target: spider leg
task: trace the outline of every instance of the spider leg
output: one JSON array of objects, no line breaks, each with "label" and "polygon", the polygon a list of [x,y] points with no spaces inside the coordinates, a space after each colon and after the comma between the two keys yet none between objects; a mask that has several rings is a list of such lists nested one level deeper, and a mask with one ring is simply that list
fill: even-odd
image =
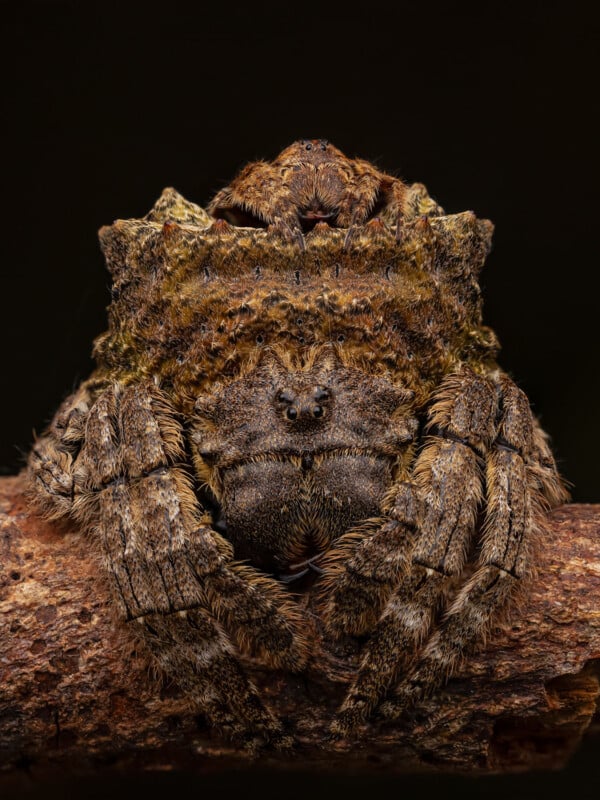
[{"label": "spider leg", "polygon": [[405,211],[406,195],[406,187],[400,180],[392,180],[390,184],[386,187],[387,203],[386,216],[388,216],[393,224],[396,241],[400,242],[402,238],[402,229]]},{"label": "spider leg", "polygon": [[369,166],[365,171],[353,180],[349,180],[345,188],[343,196],[339,203],[336,224],[340,227],[346,227],[351,228],[356,225],[365,224],[378,199],[380,187],[380,175]]},{"label": "spider leg", "polygon": [[259,161],[247,164],[234,180],[215,195],[207,208],[209,214],[218,219],[224,219],[236,226],[255,225],[259,222],[265,225],[273,221],[268,200],[269,193],[274,193],[277,187],[271,177],[270,165],[265,162]]},{"label": "spider leg", "polygon": [[397,242],[402,239],[402,223],[405,211],[406,199],[406,186],[402,181],[385,174],[377,172],[367,161],[355,161],[355,170],[358,174],[355,180],[349,182],[339,208],[337,219],[338,227],[349,227],[343,247],[348,247],[354,235],[356,226],[366,223],[373,215],[381,215],[385,222],[393,228]]},{"label": "spider leg", "polygon": [[176,675],[178,684],[206,719],[210,726],[231,737],[239,737],[251,749],[259,749],[265,739],[277,746],[289,746],[291,741],[271,712],[262,703],[255,687],[245,676],[230,642],[223,632],[207,612],[198,608],[187,612],[181,611],[170,615],[150,614],[137,620],[140,624],[131,626],[134,636],[143,647],[150,652],[155,662],[167,676]]},{"label": "spider leg", "polygon": [[296,214],[287,212],[283,209],[281,214],[275,217],[268,227],[268,232],[280,237],[284,242],[295,243],[301,250],[305,250],[306,247],[304,235]]},{"label": "spider leg", "polygon": [[278,235],[286,241],[295,242],[301,249],[305,248],[304,238],[299,220],[296,206],[289,188],[274,176],[271,165],[265,162],[254,162],[245,167],[230,185],[218,192],[209,205],[208,212],[217,219],[222,218],[236,226],[267,227],[271,233]]},{"label": "spider leg", "polygon": [[[258,658],[272,668],[300,669],[306,658],[306,644],[300,633],[301,622],[297,609],[275,584],[247,567],[231,563],[231,545],[208,526],[180,463],[183,459],[183,432],[165,396],[154,386],[135,384],[128,386],[115,385],[101,394],[89,413],[86,426],[86,439],[74,467],[76,499],[74,513],[98,539],[107,573],[112,576],[115,595],[125,621],[151,616],[167,650],[160,654],[151,636],[147,646],[160,663],[180,665],[188,683],[196,675],[198,696],[202,697],[208,692],[219,698],[225,690],[228,707],[238,719],[236,733],[268,730],[274,742],[281,737],[280,726],[261,702],[240,668],[232,666],[234,648],[228,633],[242,652]],[[189,619],[202,621],[203,633],[195,647],[196,632],[190,629],[190,622],[176,613],[198,608],[199,613]],[[216,663],[229,671],[229,683],[221,685]],[[170,673],[178,677],[178,667]],[[201,642],[208,642],[208,652]]]},{"label": "spider leg", "polygon": [[416,516],[414,494],[410,485],[406,483],[397,485],[397,497],[388,517],[372,519],[341,537],[327,555],[321,566],[325,573],[319,593],[319,609],[328,633],[336,637],[344,635],[361,635],[373,630],[407,566],[414,539]]},{"label": "spider leg", "polygon": [[[410,673],[396,688],[389,701],[383,704],[382,711],[386,716],[397,717],[405,707],[441,685],[451,673],[456,665],[485,635],[492,621],[511,598],[528,569],[528,555],[537,533],[543,529],[543,515],[549,505],[564,500],[566,495],[552,463],[541,464],[538,459],[545,445],[533,419],[527,398],[507,376],[494,378],[500,395],[500,419],[495,438],[488,450],[486,461],[486,482],[487,492],[483,533],[476,571],[461,589],[443,617],[439,627],[426,644],[416,665]],[[546,481],[539,481],[540,471]]]},{"label": "spider leg", "polygon": [[436,395],[429,413],[431,435],[416,462],[413,477],[413,486],[418,498],[417,526],[401,546],[412,550],[403,558],[404,568],[373,632],[365,646],[359,670],[332,726],[332,733],[347,736],[375,708],[397,676],[400,669],[411,657],[428,634],[435,614],[448,585],[463,569],[476,521],[478,507],[483,493],[482,451],[493,435],[496,394],[486,379],[465,370],[447,378]]},{"label": "spider leg", "polygon": [[65,400],[57,412],[46,434],[36,439],[28,459],[29,485],[29,496],[44,516],[52,520],[71,515],[74,498],[73,464],[84,436],[85,423],[92,400],[91,392],[84,385]]}]

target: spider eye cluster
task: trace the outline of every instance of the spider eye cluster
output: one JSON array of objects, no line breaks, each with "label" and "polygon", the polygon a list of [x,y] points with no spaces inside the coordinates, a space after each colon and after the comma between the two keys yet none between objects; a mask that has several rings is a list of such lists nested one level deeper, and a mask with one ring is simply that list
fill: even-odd
[{"label": "spider eye cluster", "polygon": [[325,416],[328,403],[331,397],[331,391],[327,388],[322,386],[318,386],[309,392],[297,393],[291,390],[285,389],[279,391],[276,396],[276,402],[285,419],[291,422],[302,420],[306,421],[320,419]]},{"label": "spider eye cluster", "polygon": [[302,140],[302,143],[307,151],[310,151],[314,149],[318,149],[322,151],[326,151],[328,144],[329,144],[327,140],[321,139],[323,140]]}]

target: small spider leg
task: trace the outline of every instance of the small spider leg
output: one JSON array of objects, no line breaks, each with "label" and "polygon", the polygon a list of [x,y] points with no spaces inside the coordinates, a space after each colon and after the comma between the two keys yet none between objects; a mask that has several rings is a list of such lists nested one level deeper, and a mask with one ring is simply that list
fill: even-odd
[{"label": "small spider leg", "polygon": [[56,519],[70,515],[72,511],[74,498],[73,464],[84,436],[85,423],[92,400],[91,393],[84,384],[72,395],[65,400],[57,412],[47,432],[35,441],[28,460],[28,468],[30,479],[30,497],[43,515],[51,519]]},{"label": "small spider leg", "polygon": [[447,377],[437,393],[429,412],[429,437],[415,464],[413,475],[413,489],[417,496],[416,526],[403,545],[413,546],[397,584],[364,648],[361,664],[331,730],[336,735],[347,736],[362,722],[381,700],[401,669],[414,654],[429,632],[434,616],[448,586],[462,571],[471,542],[483,489],[482,451],[492,437],[496,398],[495,392],[486,379],[465,370]]},{"label": "small spider leg", "polygon": [[306,244],[304,234],[295,216],[284,212],[281,216],[275,217],[274,221],[268,226],[268,232],[281,238],[285,242],[295,243],[303,252],[306,248]]},{"label": "small spider leg", "polygon": [[[304,662],[306,647],[296,609],[274,583],[253,575],[251,569],[230,563],[231,545],[208,526],[183,469],[179,465],[183,460],[183,430],[165,396],[154,385],[133,384],[125,387],[117,384],[104,392],[91,409],[86,423],[86,439],[75,464],[75,514],[99,540],[107,573],[112,577],[116,598],[125,621],[163,613],[167,622],[177,622],[166,642],[185,644],[178,632],[181,627],[176,612],[199,608],[230,633],[241,651],[259,658],[270,667],[300,668]],[[245,695],[229,696],[230,707],[239,709],[246,720],[256,720],[252,690],[246,688]],[[212,639],[211,647],[219,655],[232,651],[225,634]],[[278,726],[272,734],[280,735]],[[195,666],[192,673],[201,675]],[[266,720],[270,713],[262,711]]]},{"label": "small spider leg", "polygon": [[383,184],[382,191],[386,199],[386,205],[382,215],[386,219],[387,219],[394,229],[396,241],[400,242],[402,238],[404,214],[405,216],[406,196],[407,190],[405,185],[402,181],[395,179],[389,179]]},{"label": "small spider leg", "polygon": [[357,162],[360,177],[349,184],[345,197],[340,206],[340,212],[338,216],[338,224],[349,229],[343,246],[347,248],[355,234],[357,225],[363,224],[375,215],[380,215],[387,225],[392,226],[397,243],[402,239],[402,223],[405,211],[406,197],[406,186],[402,181],[376,171],[366,162]]},{"label": "small spider leg", "polygon": [[371,168],[364,171],[348,182],[338,207],[337,222],[338,227],[352,227],[366,222],[379,197],[381,176]]},{"label": "small spider leg", "polygon": [[347,635],[363,635],[374,628],[386,604],[406,569],[411,548],[414,542],[415,512],[414,494],[411,485],[399,483],[396,487],[396,499],[387,517],[370,519],[351,531],[343,535],[327,555],[321,566],[325,572],[319,592],[319,609],[328,633],[336,637]]},{"label": "small spider leg", "polygon": [[[413,670],[395,689],[388,702],[383,704],[382,711],[387,717],[398,717],[404,708],[443,684],[459,661],[471,652],[476,644],[484,638],[492,622],[518,588],[519,581],[529,570],[528,556],[539,532],[543,530],[543,517],[549,506],[565,500],[565,493],[550,456],[551,463],[540,464],[539,457],[545,449],[525,395],[507,376],[493,376],[500,398],[500,417],[495,438],[488,450],[486,461],[486,497],[485,516],[476,570],[461,589],[445,613],[439,627],[429,640]],[[547,483],[539,482],[540,470]]]},{"label": "small spider leg", "polygon": [[272,221],[268,204],[266,200],[266,193],[273,188],[270,178],[270,165],[265,162],[259,161],[247,164],[239,174],[230,184],[219,191],[214,197],[207,208],[208,213],[217,219],[224,219],[233,225],[242,226],[248,225],[253,226],[260,222],[265,225]]},{"label": "small spider leg", "polygon": [[380,197],[381,181],[381,175],[367,161],[357,161],[355,165],[355,175],[352,180],[349,180],[338,210],[337,221],[337,226],[348,228],[343,247],[347,250],[357,232],[357,227],[367,222]]},{"label": "small spider leg", "polygon": [[255,227],[268,227],[269,231],[278,235],[286,241],[296,242],[301,248],[305,249],[305,243],[296,207],[289,189],[285,184],[275,179],[271,165],[265,162],[254,162],[245,167],[230,185],[218,192],[209,205],[208,210],[213,217],[225,219],[233,225]]}]

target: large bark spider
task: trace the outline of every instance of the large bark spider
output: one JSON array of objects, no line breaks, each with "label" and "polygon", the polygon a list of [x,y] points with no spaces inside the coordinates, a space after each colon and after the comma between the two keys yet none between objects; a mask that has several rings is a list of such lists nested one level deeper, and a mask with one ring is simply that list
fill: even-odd
[{"label": "large bark spider", "polygon": [[332,735],[349,737],[372,713],[394,718],[445,681],[459,660],[478,644],[528,574],[532,543],[543,533],[546,510],[566,498],[549,447],[523,393],[496,364],[497,341],[482,323],[478,273],[489,248],[492,226],[469,212],[447,216],[418,183],[409,187],[317,139],[293,144],[273,162],[251,165],[210,203],[212,216],[168,189],[144,220],[120,221],[100,233],[114,281],[108,331],[96,341],[97,370],[63,404],[46,433],[35,442],[29,461],[32,495],[50,517],[72,516],[88,534],[111,582],[120,615],[166,673],[174,677],[216,728],[256,742],[289,745],[295,740],[260,696],[249,677],[249,662],[288,672],[318,672],[333,680],[345,653],[358,652],[345,700],[332,722]]}]

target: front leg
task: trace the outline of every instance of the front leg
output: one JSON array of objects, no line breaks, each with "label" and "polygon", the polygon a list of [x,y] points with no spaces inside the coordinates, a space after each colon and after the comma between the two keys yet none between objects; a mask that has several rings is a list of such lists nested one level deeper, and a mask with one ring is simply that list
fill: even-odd
[{"label": "front leg", "polygon": [[382,713],[394,719],[420,697],[430,693],[444,683],[455,667],[482,640],[498,613],[518,591],[522,580],[531,569],[529,554],[536,539],[543,532],[545,514],[549,507],[565,501],[567,496],[544,440],[532,416],[527,397],[506,375],[494,375],[490,382],[495,386],[499,400],[495,435],[486,452],[485,479],[486,492],[481,540],[474,572],[457,594],[443,615],[439,627],[428,640],[417,662],[395,689],[389,700],[382,707]]},{"label": "front leg", "polygon": [[373,170],[367,162],[356,162],[357,175],[346,182],[342,198],[339,203],[338,212],[336,222],[338,226],[350,228],[356,225],[364,224],[368,219],[379,198],[381,183],[379,174]]},{"label": "front leg", "polygon": [[[430,435],[415,464],[411,484],[401,483],[389,515],[404,527],[405,535],[398,543],[396,558],[401,564],[396,583],[365,646],[360,667],[332,728],[336,735],[348,736],[379,703],[396,678],[401,668],[406,666],[427,636],[439,606],[452,582],[460,575],[466,561],[483,491],[483,452],[493,437],[497,393],[487,380],[466,370],[446,378],[435,397],[429,413]],[[372,550],[373,560],[380,552],[382,561],[389,561],[384,549],[374,538],[363,546]]]},{"label": "front leg", "polygon": [[100,551],[124,620],[130,621],[157,663],[182,684],[192,701],[211,717],[213,724],[246,738],[261,737],[276,743],[286,742],[278,722],[262,702],[240,666],[239,653],[250,655],[272,668],[302,669],[307,653],[299,611],[275,584],[250,568],[231,563],[231,545],[213,530],[197,502],[184,467],[183,430],[167,398],[154,385],[116,385],[105,391],[94,404],[87,419],[84,444],[74,466],[75,516],[87,528]]},{"label": "front leg", "polygon": [[368,162],[358,160],[355,164],[356,178],[348,183],[340,203],[337,218],[338,225],[349,229],[343,246],[348,247],[355,233],[355,226],[362,225],[378,214],[393,229],[397,243],[402,239],[402,228],[405,212],[407,187],[401,180],[376,172]]}]

